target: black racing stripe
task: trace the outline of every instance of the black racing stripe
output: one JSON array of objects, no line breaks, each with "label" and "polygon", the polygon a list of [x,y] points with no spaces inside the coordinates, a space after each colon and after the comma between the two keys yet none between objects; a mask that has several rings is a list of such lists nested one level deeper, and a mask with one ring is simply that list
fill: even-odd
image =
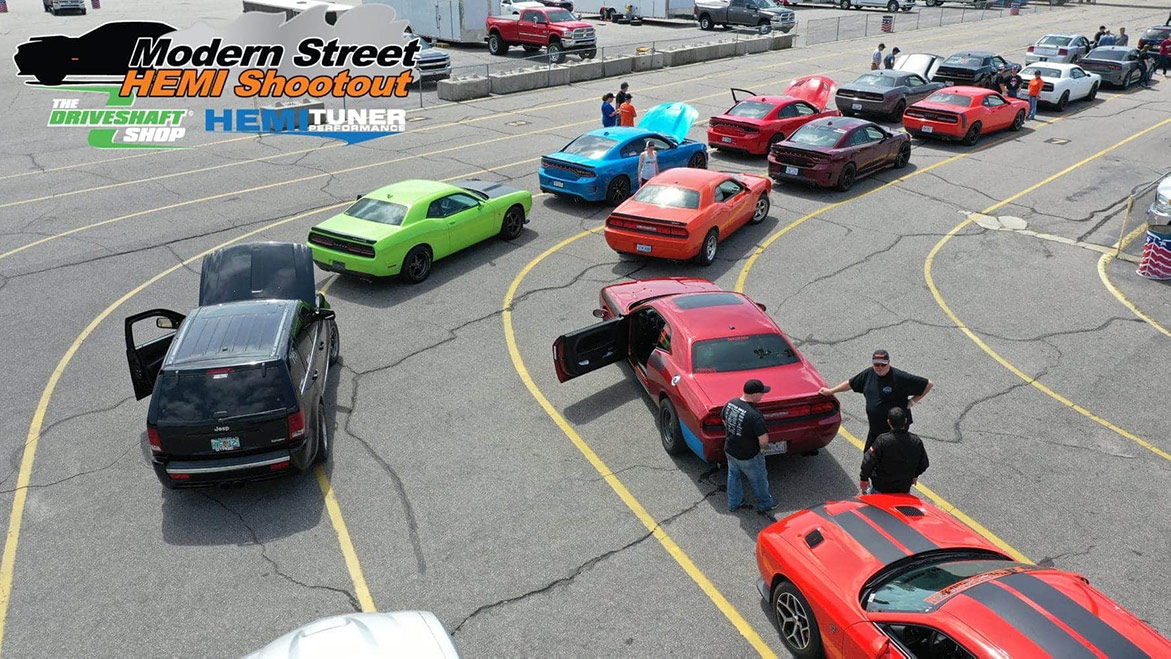
[{"label": "black racing stripe", "polygon": [[885,510],[871,505],[867,505],[857,511],[869,519],[885,532],[907,548],[913,554],[939,549],[937,545],[906,523],[891,514]]},{"label": "black racing stripe", "polygon": [[1023,594],[1044,609],[1052,616],[1088,640],[1099,650],[1112,659],[1149,659],[1149,655],[1136,646],[1128,639],[1063,593],[1044,581],[1032,575],[1023,572],[1002,577],[1000,581]]},{"label": "black racing stripe", "polygon": [[1014,594],[998,586],[993,582],[988,582],[970,588],[957,597],[970,597],[994,612],[1007,623],[1045,651],[1054,659],[1095,659],[1096,655],[1071,635]]},{"label": "black racing stripe", "polygon": [[884,565],[888,565],[893,562],[906,557],[907,553],[900,549],[892,542],[868,524],[853,511],[847,511],[838,515],[830,515],[822,505],[811,509],[816,513],[839,526],[865,549]]}]

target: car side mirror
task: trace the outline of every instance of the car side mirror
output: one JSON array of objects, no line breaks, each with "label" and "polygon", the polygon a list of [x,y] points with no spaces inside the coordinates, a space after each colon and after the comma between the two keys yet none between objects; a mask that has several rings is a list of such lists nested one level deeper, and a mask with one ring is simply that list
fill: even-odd
[{"label": "car side mirror", "polygon": [[766,306],[762,303],[757,302],[756,304],[760,309],[760,310],[768,312]]},{"label": "car side mirror", "polygon": [[603,310],[601,309],[594,309],[592,313],[593,316],[600,319],[604,318],[605,314]]},{"label": "car side mirror", "polygon": [[355,200],[359,200],[361,199],[363,195],[362,194],[358,194],[355,196]]},{"label": "car side mirror", "polygon": [[159,329],[163,329],[172,330],[178,327],[174,324],[171,318],[165,317],[157,317],[156,320],[156,325]]},{"label": "car side mirror", "polygon": [[317,320],[333,320],[336,316],[336,312],[331,309],[318,309],[314,315]]}]

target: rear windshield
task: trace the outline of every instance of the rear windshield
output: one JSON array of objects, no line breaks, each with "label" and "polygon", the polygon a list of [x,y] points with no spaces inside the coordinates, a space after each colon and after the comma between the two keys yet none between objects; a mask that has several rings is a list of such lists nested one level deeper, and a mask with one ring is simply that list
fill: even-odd
[{"label": "rear windshield", "polygon": [[799,144],[822,147],[834,147],[845,133],[846,129],[825,125],[806,124],[797,131],[790,137],[790,141]]},{"label": "rear windshield", "polygon": [[1030,79],[1034,76],[1035,72],[1039,71],[1042,77],[1061,78],[1062,75],[1060,70],[1049,68],[1044,68],[1030,67],[1021,72],[1022,77]]},{"label": "rear windshield", "polygon": [[1155,27],[1147,30],[1142,37],[1145,40],[1162,40],[1171,36],[1171,27]]},{"label": "rear windshield", "polygon": [[706,340],[697,342],[693,345],[693,371],[697,373],[706,372],[726,372],[766,368],[795,363],[799,360],[795,352],[783,337],[777,334],[762,334],[756,335]]},{"label": "rear windshield", "polygon": [[1121,61],[1127,53],[1129,51],[1123,50],[1101,49],[1094,49],[1087,57],[1095,59]]},{"label": "rear windshield", "polygon": [[659,206],[688,209],[698,209],[699,201],[699,193],[693,190],[679,187],[655,185],[643,186],[635,196],[633,200]]},{"label": "rear windshield", "polygon": [[979,57],[967,55],[953,55],[947,59],[944,63],[948,65],[968,67],[978,67],[984,64],[984,57]]},{"label": "rear windshield", "polygon": [[927,102],[962,107],[970,107],[973,99],[970,97],[958,94],[943,92],[938,92],[933,94],[926,99]]},{"label": "rear windshield", "polygon": [[585,134],[575,139],[562,150],[563,153],[594,159],[602,158],[607,153],[617,144],[616,140],[610,138],[597,135]]},{"label": "rear windshield", "polygon": [[296,404],[291,384],[284,368],[278,364],[239,367],[162,372],[154,396],[158,405],[159,421],[166,424],[189,423],[201,423],[290,409]]},{"label": "rear windshield", "polygon": [[860,85],[867,85],[876,87],[889,88],[894,87],[897,81],[896,78],[871,74],[867,74],[859,77],[853,84]]},{"label": "rear windshield", "polygon": [[1064,36],[1057,36],[1051,35],[1043,38],[1036,44],[1040,46],[1052,46],[1059,47],[1068,45],[1072,40],[1072,38]]},{"label": "rear windshield", "polygon": [[369,198],[364,198],[358,200],[345,211],[346,215],[369,221],[396,226],[400,225],[408,211],[408,207],[402,205]]},{"label": "rear windshield", "polygon": [[775,108],[775,105],[757,101],[742,101],[735,106],[726,114],[733,116],[757,119],[763,119],[771,110]]}]

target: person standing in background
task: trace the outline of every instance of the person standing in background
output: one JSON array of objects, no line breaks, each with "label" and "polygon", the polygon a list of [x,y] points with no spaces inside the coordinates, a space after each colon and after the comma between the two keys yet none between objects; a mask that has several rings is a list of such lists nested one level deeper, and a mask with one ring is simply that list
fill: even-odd
[{"label": "person standing in background", "polygon": [[648,181],[659,173],[659,167],[656,148],[652,140],[647,139],[645,149],[640,155],[638,165],[639,185],[640,189]]},{"label": "person standing in background", "polygon": [[900,51],[899,47],[895,47],[891,50],[890,54],[885,57],[883,61],[884,67],[886,69],[893,69],[895,60]]},{"label": "person standing in background", "polygon": [[850,390],[864,394],[869,428],[864,450],[869,450],[878,435],[888,431],[887,415],[892,407],[905,408],[908,426],[913,420],[910,407],[921,400],[935,385],[931,380],[890,367],[890,354],[885,350],[875,350],[872,356],[872,366],[832,388],[820,388],[819,394],[826,396]]},{"label": "person standing in background", "polygon": [[1044,84],[1042,79],[1040,69],[1034,70],[1034,77],[1029,81],[1028,88],[1029,113],[1027,117],[1030,120],[1035,119],[1035,115],[1040,95],[1043,89]]},{"label": "person standing in background", "polygon": [[765,458],[761,451],[768,446],[769,440],[764,415],[756,408],[764,394],[772,390],[759,380],[751,379],[744,383],[743,396],[731,400],[724,407],[722,413],[726,434],[724,450],[728,465],[727,502],[729,512],[734,512],[741,507],[744,495],[741,475],[747,478],[755,496],[758,513],[768,512],[776,507],[770,492]]},{"label": "person standing in background", "polygon": [[1115,45],[1123,46],[1128,45],[1129,38],[1126,32],[1126,28],[1120,26],[1119,33],[1115,40]]},{"label": "person standing in background", "polygon": [[909,493],[912,486],[917,484],[917,479],[929,466],[929,460],[921,439],[906,429],[906,414],[904,409],[895,407],[888,412],[888,423],[890,431],[879,436],[864,456],[860,472],[859,489],[861,494],[883,493],[888,494]]},{"label": "person standing in background", "polygon": [[611,127],[617,125],[617,111],[612,104],[615,97],[613,93],[608,93],[603,96],[601,109],[602,123],[602,127]]},{"label": "person standing in background", "polygon": [[619,125],[631,127],[635,126],[634,120],[637,115],[637,111],[632,104],[632,94],[626,93],[624,101],[618,106]]},{"label": "person standing in background", "polygon": [[620,84],[620,90],[616,96],[614,104],[616,108],[621,106],[628,98],[628,93],[629,85],[626,81]]},{"label": "person standing in background", "polygon": [[872,54],[871,66],[871,70],[877,70],[881,67],[883,54],[885,47],[885,43],[880,43],[877,48]]}]

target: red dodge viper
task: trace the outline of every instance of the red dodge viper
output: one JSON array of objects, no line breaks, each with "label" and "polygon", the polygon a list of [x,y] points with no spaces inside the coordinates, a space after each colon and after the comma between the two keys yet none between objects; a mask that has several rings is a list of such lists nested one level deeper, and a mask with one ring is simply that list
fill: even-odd
[{"label": "red dodge viper", "polygon": [[941,510],[913,496],[877,494],[821,505],[792,515],[764,529],[757,538],[758,589],[774,615],[784,646],[798,657],[844,657],[896,659],[1054,658],[1065,659],[1171,657],[1171,642],[1087,583],[1085,577],[1054,568],[1015,562],[992,543]]}]

